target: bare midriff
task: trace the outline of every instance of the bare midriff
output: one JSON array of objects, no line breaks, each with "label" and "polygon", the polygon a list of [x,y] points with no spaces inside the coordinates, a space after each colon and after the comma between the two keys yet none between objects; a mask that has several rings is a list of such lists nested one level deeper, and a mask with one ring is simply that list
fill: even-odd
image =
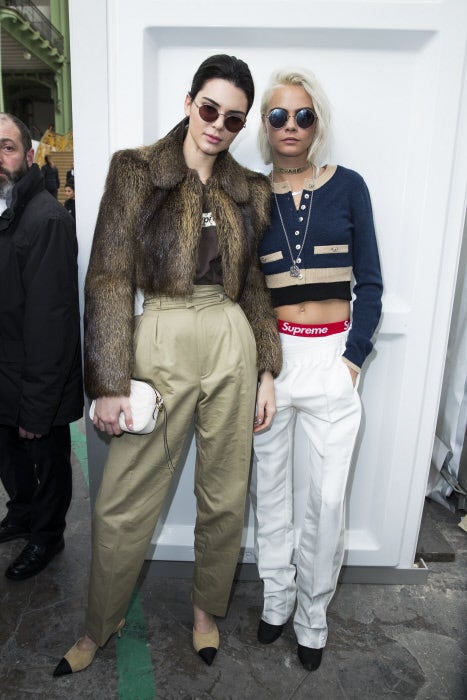
[{"label": "bare midriff", "polygon": [[333,323],[349,319],[350,315],[350,302],[345,300],[333,299],[322,301],[309,301],[296,304],[279,306],[275,308],[277,318],[288,322],[312,325],[319,324]]}]

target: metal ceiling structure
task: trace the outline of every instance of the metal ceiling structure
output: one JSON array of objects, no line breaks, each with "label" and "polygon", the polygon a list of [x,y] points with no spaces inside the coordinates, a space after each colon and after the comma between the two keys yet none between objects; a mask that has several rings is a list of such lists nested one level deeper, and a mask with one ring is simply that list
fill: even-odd
[{"label": "metal ceiling structure", "polygon": [[[0,0],[0,37],[1,49],[0,54],[1,66],[0,109],[21,112],[27,109],[27,115],[23,113],[18,114],[30,127],[39,128],[35,125],[38,120],[53,122],[61,134],[71,129],[71,93],[68,44],[68,0],[50,0],[50,19],[30,0]],[[40,132],[48,125],[42,123]],[[44,117],[49,110],[49,118]]]}]

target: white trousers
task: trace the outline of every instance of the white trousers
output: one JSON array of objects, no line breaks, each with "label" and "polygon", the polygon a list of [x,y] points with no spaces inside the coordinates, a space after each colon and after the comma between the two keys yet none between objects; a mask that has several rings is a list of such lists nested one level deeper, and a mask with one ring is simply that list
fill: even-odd
[{"label": "white trousers", "polygon": [[[335,591],[344,553],[344,510],[345,494],[352,454],[361,418],[361,402],[348,368],[342,359],[347,332],[321,338],[303,338],[281,334],[284,361],[282,372],[275,381],[277,411],[270,429],[254,437],[256,461],[252,479],[252,498],[257,520],[256,556],[260,576],[264,583],[264,603],[262,620],[279,626],[288,620],[297,604],[293,622],[298,644],[314,648],[324,647],[327,639],[326,610]],[[302,528],[295,567],[292,563],[295,539],[293,505],[293,464],[295,428],[297,417],[304,429],[307,439],[307,453],[303,456],[310,479],[304,521],[295,525]]]}]

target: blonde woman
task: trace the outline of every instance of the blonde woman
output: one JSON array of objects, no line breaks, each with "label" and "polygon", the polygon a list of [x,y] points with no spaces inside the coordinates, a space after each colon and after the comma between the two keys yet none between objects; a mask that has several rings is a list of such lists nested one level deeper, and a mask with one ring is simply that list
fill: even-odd
[{"label": "blonde woman", "polygon": [[[327,637],[326,609],[333,595],[343,558],[344,500],[352,454],[360,422],[361,408],[357,385],[361,368],[372,347],[371,339],[380,318],[382,283],[370,198],[365,183],[359,174],[342,166],[322,165],[322,158],[326,150],[330,115],[328,101],[313,73],[302,69],[279,71],[273,75],[262,99],[259,143],[265,163],[272,163],[272,220],[260,246],[260,258],[277,319],[283,353],[283,370],[274,382],[277,412],[269,429],[254,437],[257,465],[251,488],[257,517],[257,552],[259,572],[264,584],[264,605],[258,632],[259,641],[266,644],[276,641],[293,612],[298,656],[305,669],[312,671],[319,667]],[[293,475],[294,436],[297,419],[301,424],[307,437],[308,451],[305,455],[309,477],[309,490],[296,561],[294,566]]]}]

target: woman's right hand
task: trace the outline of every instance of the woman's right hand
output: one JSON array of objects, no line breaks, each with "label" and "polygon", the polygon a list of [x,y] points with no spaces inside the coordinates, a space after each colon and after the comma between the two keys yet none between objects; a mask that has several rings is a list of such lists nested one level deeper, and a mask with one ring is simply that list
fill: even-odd
[{"label": "woman's right hand", "polygon": [[264,371],[261,375],[259,385],[257,391],[256,404],[257,405],[253,431],[255,434],[260,432],[269,427],[276,412],[274,381],[273,374],[269,371]]},{"label": "woman's right hand", "polygon": [[129,397],[125,396],[118,396],[114,397],[102,397],[97,399],[93,419],[93,423],[97,429],[110,435],[122,435],[122,431],[119,424],[120,413],[123,412],[125,416],[125,422],[128,428],[132,428],[133,424],[130,406]]}]

